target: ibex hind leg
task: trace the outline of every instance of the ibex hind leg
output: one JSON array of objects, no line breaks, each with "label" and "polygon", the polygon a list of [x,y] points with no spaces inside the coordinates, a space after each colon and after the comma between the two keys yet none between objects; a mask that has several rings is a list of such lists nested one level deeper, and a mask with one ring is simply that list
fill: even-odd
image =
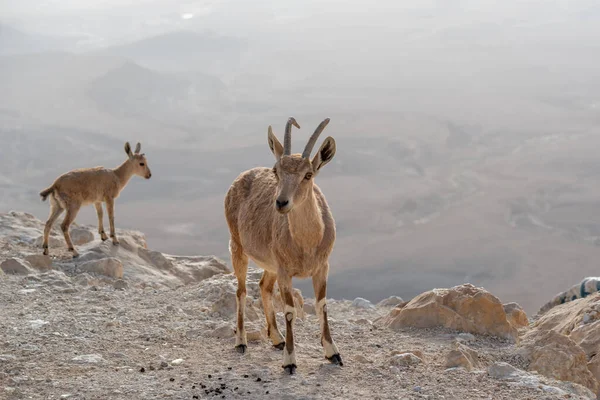
[{"label": "ibex hind leg", "polygon": [[52,194],[50,196],[50,203],[51,205],[49,217],[45,225],[44,231],[43,242],[43,255],[49,255],[49,235],[53,225],[63,212],[64,210],[56,200]]},{"label": "ibex hind leg", "polygon": [[244,324],[246,301],[246,281],[248,265],[248,258],[244,252],[242,246],[238,244],[235,240],[231,239],[230,242],[230,250],[234,273],[237,278],[238,284],[236,295],[237,316],[236,339],[235,348],[240,353],[245,353],[247,348],[247,336]]}]

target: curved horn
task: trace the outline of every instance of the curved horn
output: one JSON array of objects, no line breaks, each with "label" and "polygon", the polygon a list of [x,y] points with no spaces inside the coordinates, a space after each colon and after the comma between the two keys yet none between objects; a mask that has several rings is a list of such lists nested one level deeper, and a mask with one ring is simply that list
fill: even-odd
[{"label": "curved horn", "polygon": [[327,118],[326,119],[322,121],[316,129],[315,131],[310,138],[302,154],[302,158],[309,158],[315,144],[318,138],[327,125],[330,121],[330,120],[331,119]]},{"label": "curved horn", "polygon": [[301,129],[299,125],[296,121],[294,117],[290,117],[287,122],[285,130],[284,143],[284,151],[283,155],[291,155],[291,129],[292,125],[299,129]]}]

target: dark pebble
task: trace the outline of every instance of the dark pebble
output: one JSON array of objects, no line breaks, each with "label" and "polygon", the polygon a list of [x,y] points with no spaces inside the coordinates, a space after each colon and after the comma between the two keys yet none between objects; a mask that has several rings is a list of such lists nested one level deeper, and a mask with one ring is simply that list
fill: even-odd
[{"label": "dark pebble", "polygon": [[199,396],[195,395],[191,398],[195,399],[199,399]]},{"label": "dark pebble", "polygon": [[174,378],[170,378],[170,382],[174,382],[176,380]]},{"label": "dark pebble", "polygon": [[245,378],[249,378],[249,375],[246,374],[242,376]]},{"label": "dark pebble", "polygon": [[212,379],[212,375],[209,374],[208,377],[210,379]]},{"label": "dark pebble", "polygon": [[228,367],[228,370],[232,370],[232,367]]},{"label": "dark pebble", "polygon": [[222,380],[222,377],[219,377],[218,380]]},{"label": "dark pebble", "polygon": [[155,367],[154,366],[150,366],[149,369],[150,371],[154,371],[155,369]]},{"label": "dark pebble", "polygon": [[237,391],[238,389],[238,387],[235,387],[234,390]]},{"label": "dark pebble", "polygon": [[140,370],[141,373],[145,373],[145,368],[143,367],[141,367]]},{"label": "dark pebble", "polygon": [[256,382],[261,382],[262,380],[259,376],[256,380]]},{"label": "dark pebble", "polygon": [[193,384],[192,389],[195,389],[197,387],[194,385]]},{"label": "dark pebble", "polygon": [[269,394],[269,390],[268,392],[267,390],[265,394]]}]

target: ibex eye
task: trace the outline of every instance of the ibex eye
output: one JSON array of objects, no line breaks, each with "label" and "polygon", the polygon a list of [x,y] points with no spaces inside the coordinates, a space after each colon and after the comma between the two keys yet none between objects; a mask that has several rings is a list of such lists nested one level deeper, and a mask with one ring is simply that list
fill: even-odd
[{"label": "ibex eye", "polygon": [[277,169],[275,166],[273,169],[273,173],[276,174],[277,174]]},{"label": "ibex eye", "polygon": [[313,174],[312,173],[308,173],[305,175],[305,179],[308,180],[310,180],[313,176]]},{"label": "ibex eye", "polygon": [[144,163],[140,163],[140,166],[145,166],[145,164]]}]

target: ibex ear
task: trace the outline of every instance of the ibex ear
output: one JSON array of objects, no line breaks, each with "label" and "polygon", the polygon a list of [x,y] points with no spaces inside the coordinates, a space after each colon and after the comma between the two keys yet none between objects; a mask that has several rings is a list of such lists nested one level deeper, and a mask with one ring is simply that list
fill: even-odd
[{"label": "ibex ear", "polygon": [[139,154],[141,150],[141,143],[138,142],[136,146],[135,151],[134,153],[137,154]]},{"label": "ibex ear", "polygon": [[129,142],[126,142],[124,147],[125,151],[129,158],[133,158],[133,156]]},{"label": "ibex ear", "polygon": [[319,171],[320,169],[332,160],[335,154],[336,150],[336,145],[335,140],[331,137],[327,137],[314,157],[312,161],[313,168],[315,172]]},{"label": "ibex ear", "polygon": [[272,126],[268,126],[268,143],[271,150],[275,156],[277,160],[279,160],[283,154],[283,150],[284,150],[282,145],[278,140],[272,130]]}]

